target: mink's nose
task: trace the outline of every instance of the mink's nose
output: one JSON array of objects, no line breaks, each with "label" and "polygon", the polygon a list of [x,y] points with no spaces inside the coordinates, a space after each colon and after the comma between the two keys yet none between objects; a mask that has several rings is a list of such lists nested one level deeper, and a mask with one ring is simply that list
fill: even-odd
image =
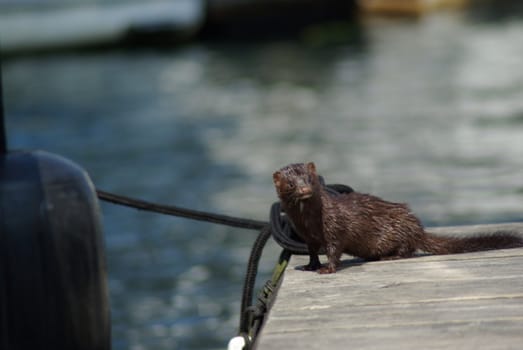
[{"label": "mink's nose", "polygon": [[303,186],[298,188],[298,192],[300,196],[301,199],[305,199],[310,197],[311,195],[312,197],[312,190],[311,188],[307,186]]}]

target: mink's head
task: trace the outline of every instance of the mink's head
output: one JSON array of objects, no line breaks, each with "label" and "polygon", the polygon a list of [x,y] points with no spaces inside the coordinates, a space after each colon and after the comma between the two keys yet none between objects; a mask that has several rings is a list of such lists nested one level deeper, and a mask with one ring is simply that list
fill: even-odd
[{"label": "mink's head", "polygon": [[314,193],[315,187],[320,183],[314,163],[311,162],[306,164],[304,163],[291,164],[284,167],[277,171],[273,175],[273,179],[277,193],[280,199],[284,201],[296,202],[310,198]]}]

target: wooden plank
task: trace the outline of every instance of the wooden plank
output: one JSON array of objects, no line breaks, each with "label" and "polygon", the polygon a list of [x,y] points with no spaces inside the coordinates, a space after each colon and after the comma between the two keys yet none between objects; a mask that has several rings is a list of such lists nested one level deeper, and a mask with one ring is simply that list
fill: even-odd
[{"label": "wooden plank", "polygon": [[[308,263],[307,257],[293,256],[266,324],[258,340],[258,349],[344,349],[348,348],[363,349],[503,349],[520,348],[523,340],[523,248],[454,255],[428,256],[392,261],[366,262],[346,256],[341,268],[336,274],[324,275],[296,270],[294,267]],[[502,228],[521,232],[523,224]],[[486,227],[473,227],[469,232],[475,232]],[[440,230],[446,233],[451,232],[451,228]]]}]

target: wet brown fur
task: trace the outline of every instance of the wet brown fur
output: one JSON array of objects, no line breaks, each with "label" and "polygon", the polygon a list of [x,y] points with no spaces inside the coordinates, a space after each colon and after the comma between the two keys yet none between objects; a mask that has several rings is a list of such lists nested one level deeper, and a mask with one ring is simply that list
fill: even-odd
[{"label": "wet brown fur", "polygon": [[[488,235],[461,238],[436,236],[425,231],[419,219],[414,215],[406,204],[389,202],[375,196],[355,192],[339,194],[331,194],[325,190],[318,177],[314,163],[287,165],[273,174],[273,179],[283,209],[292,222],[298,235],[305,241],[309,249],[310,263],[302,268],[308,270],[317,270],[321,273],[333,273],[339,264],[342,252],[369,260],[382,260],[412,257],[417,249],[434,254],[447,254],[517,247],[523,246],[523,238],[506,232]],[[324,248],[328,259],[328,264],[322,267],[318,257],[319,248]]]}]

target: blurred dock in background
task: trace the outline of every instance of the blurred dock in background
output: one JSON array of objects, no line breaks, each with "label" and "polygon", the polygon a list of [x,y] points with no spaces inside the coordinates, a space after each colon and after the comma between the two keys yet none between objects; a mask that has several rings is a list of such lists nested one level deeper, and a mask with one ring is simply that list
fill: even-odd
[{"label": "blurred dock in background", "polygon": [[182,0],[170,1],[163,0],[146,2],[120,2],[104,4],[87,2],[79,4],[63,2],[36,2],[26,1],[22,4],[14,1],[0,2],[0,27],[2,50],[5,56],[20,54],[66,50],[105,48],[117,46],[158,46],[169,47],[200,38],[221,38],[248,39],[264,37],[278,37],[286,33],[299,31],[309,26],[332,22],[353,22],[358,14],[399,15],[418,15],[443,8],[457,8],[463,6],[468,0],[263,0]]},{"label": "blurred dock in background", "polygon": [[0,4],[0,39],[3,55],[12,55],[53,51],[87,49],[146,44],[151,45],[172,45],[191,39],[196,35],[203,20],[202,1],[196,0],[179,0],[175,1],[123,2],[103,4],[86,2],[81,4],[33,2]]}]

